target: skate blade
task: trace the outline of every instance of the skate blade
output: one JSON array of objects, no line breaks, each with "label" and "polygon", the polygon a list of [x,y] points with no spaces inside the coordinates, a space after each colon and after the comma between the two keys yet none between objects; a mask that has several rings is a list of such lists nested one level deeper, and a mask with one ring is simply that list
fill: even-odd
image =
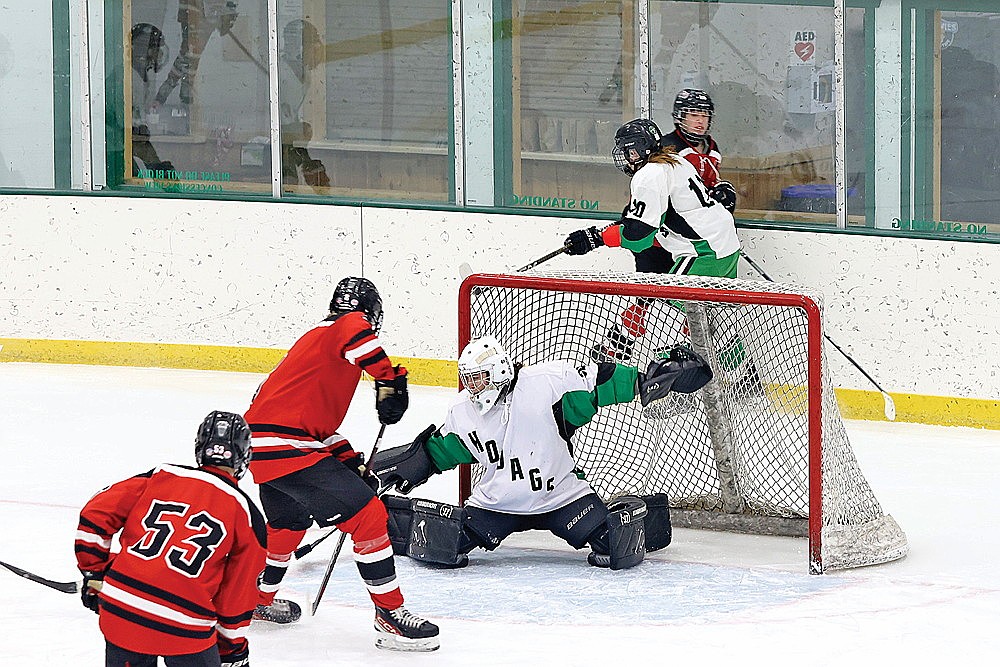
[{"label": "skate blade", "polygon": [[375,643],[376,647],[381,649],[405,652],[428,652],[438,650],[439,646],[439,641],[437,637],[433,637],[420,639],[411,639],[387,633],[380,632],[377,637]]}]

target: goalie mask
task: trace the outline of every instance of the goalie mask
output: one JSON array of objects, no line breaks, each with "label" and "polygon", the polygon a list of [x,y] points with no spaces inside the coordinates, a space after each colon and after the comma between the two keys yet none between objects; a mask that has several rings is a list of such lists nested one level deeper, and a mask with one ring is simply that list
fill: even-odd
[{"label": "goalie mask", "polygon": [[[683,89],[675,98],[672,115],[678,130],[685,138],[697,142],[702,140],[708,134],[714,113],[714,105],[710,97],[705,91],[697,89]],[[692,127],[690,118],[688,116],[692,113],[701,114],[708,117],[703,129],[699,127]]]},{"label": "goalie mask", "polygon": [[234,470],[234,476],[238,479],[242,477],[246,471],[251,457],[251,450],[250,446],[251,434],[249,427],[241,415],[222,411],[212,411],[203,421],[199,428],[195,442],[195,459],[199,466],[208,465],[229,467]]},{"label": "goalie mask", "polygon": [[662,133],[653,121],[639,118],[628,122],[621,126],[617,131],[615,137],[615,145],[612,155],[616,167],[624,173],[631,176],[640,168],[645,165],[651,155],[661,148]]},{"label": "goalie mask", "polygon": [[484,336],[469,343],[461,353],[458,363],[459,377],[471,400],[481,414],[485,414],[500,401],[509,389],[514,377],[514,368],[509,356],[497,339],[492,336]]},{"label": "goalie mask", "polygon": [[330,313],[341,314],[356,311],[363,312],[376,335],[380,329],[383,319],[382,300],[375,286],[370,280],[360,277],[349,277],[341,280],[335,288],[330,305]]}]

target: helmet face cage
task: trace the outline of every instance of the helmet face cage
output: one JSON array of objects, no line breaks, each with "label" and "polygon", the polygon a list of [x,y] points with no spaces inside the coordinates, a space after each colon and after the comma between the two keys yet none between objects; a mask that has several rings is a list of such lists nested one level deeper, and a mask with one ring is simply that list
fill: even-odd
[{"label": "helmet face cage", "polygon": [[460,355],[458,363],[459,377],[470,398],[481,414],[485,414],[500,401],[514,377],[513,365],[509,356],[497,339],[492,336],[485,336],[469,343]]},{"label": "helmet face cage", "polygon": [[234,476],[238,479],[242,477],[246,471],[252,454],[250,446],[251,435],[249,427],[241,415],[229,412],[213,411],[203,421],[199,428],[195,443],[195,459],[199,466],[208,465],[231,467],[234,471]]},{"label": "helmet face cage", "polygon": [[382,300],[374,284],[369,279],[358,277],[349,277],[341,280],[334,291],[330,306],[330,311],[336,313],[343,313],[355,311],[363,312],[376,335],[380,330],[383,318]]},{"label": "helmet face cage", "polygon": [[[714,114],[714,104],[709,96],[705,91],[697,89],[684,89],[677,96],[674,102],[672,116],[674,118],[677,129],[686,137],[693,140],[700,140],[708,134]],[[692,132],[686,125],[686,115],[692,112],[706,114],[708,118],[708,124],[703,132]]]},{"label": "helmet face cage", "polygon": [[654,122],[648,119],[636,119],[621,126],[615,134],[615,146],[612,153],[613,160],[617,168],[628,175],[632,175],[645,164],[651,154],[660,148],[662,135],[659,129]]}]

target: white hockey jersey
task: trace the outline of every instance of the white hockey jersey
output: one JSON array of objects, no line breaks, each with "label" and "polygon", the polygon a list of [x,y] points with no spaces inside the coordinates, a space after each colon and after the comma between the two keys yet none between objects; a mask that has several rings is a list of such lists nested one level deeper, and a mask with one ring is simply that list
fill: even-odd
[{"label": "white hockey jersey", "polygon": [[471,506],[513,514],[538,514],[557,509],[593,491],[592,487],[574,473],[575,463],[559,431],[552,408],[565,394],[576,391],[591,392],[595,388],[598,368],[595,364],[575,364],[565,361],[555,361],[525,367],[519,370],[515,386],[503,401],[484,415],[480,414],[464,390],[458,394],[440,431],[441,435],[455,434],[486,471],[467,501]]},{"label": "white hockey jersey", "polygon": [[658,230],[656,237],[662,247],[675,257],[698,256],[695,241],[704,240],[719,259],[739,251],[741,245],[737,235],[733,215],[722,205],[710,197],[704,184],[691,164],[683,158],[678,158],[678,164],[647,163],[634,174],[631,180],[631,202],[628,217],[637,219]]}]

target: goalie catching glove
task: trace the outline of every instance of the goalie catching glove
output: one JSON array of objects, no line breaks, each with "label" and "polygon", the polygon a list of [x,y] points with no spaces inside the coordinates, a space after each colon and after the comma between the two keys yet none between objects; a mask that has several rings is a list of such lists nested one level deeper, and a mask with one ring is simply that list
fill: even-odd
[{"label": "goalie catching glove", "polygon": [[425,445],[438,428],[432,423],[409,444],[377,452],[371,459],[369,467],[372,474],[377,478],[382,489],[394,486],[398,492],[405,494],[426,481],[433,475],[441,472],[431,460]]},{"label": "goalie catching glove", "polygon": [[678,344],[661,353],[663,356],[650,362],[645,373],[639,372],[637,381],[639,396],[643,407],[654,401],[665,397],[672,391],[683,393],[691,393],[701,388],[711,380],[713,376],[711,369],[705,361],[686,345]]}]

